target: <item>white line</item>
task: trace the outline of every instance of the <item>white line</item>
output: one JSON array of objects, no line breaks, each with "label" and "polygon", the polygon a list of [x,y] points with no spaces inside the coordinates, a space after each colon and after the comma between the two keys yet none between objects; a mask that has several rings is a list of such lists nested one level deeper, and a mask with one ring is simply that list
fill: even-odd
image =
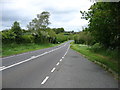
[{"label": "white line", "polygon": [[[27,52],[16,55],[5,57],[1,59],[5,59],[13,57],[22,55],[26,54],[33,53],[37,51],[39,50],[28,52]],[[57,47],[59,48],[65,46],[61,44],[62,45],[58,45],[61,47]],[[53,50],[55,50],[54,48]],[[57,49],[58,48],[56,48],[56,49]],[[52,50],[51,49],[51,51],[52,51]],[[48,52],[47,51],[47,53],[48,53]]]},{"label": "white line", "polygon": [[37,58],[36,57],[36,56],[32,56],[31,59]]},{"label": "white line", "polygon": [[2,68],[0,71],[7,69],[12,67],[23,63],[29,61],[33,59],[31,58],[28,59],[20,62],[19,62],[9,66]]},{"label": "white line", "polygon": [[5,67],[6,66],[1,66],[3,67],[0,67],[1,68]]},{"label": "white line", "polygon": [[59,60],[62,61],[62,59]]},{"label": "white line", "polygon": [[64,58],[66,55],[70,47],[70,44],[67,49],[67,50],[62,58]]},{"label": "white line", "polygon": [[59,61],[58,63],[55,65],[59,65]]},{"label": "white line", "polygon": [[[46,52],[42,54],[36,56],[32,56],[31,58],[25,60],[14,64],[9,66],[4,67],[1,69],[0,70],[1,71],[5,70],[14,66],[27,62],[31,60],[39,57],[49,53],[52,52],[53,52],[52,50],[47,52]],[[54,49],[53,50],[55,51],[56,50],[61,48],[65,46],[61,46],[61,47]],[[59,66],[59,63],[58,64]]]},{"label": "white line", "polygon": [[0,67],[0,72],[4,67],[5,69],[5,66],[1,66],[3,67]]},{"label": "white line", "polygon": [[0,66],[0,69],[4,68],[6,66],[2,66],[1,68]]},{"label": "white line", "polygon": [[52,71],[53,73],[56,68],[55,67],[51,70],[51,73]]},{"label": "white line", "polygon": [[48,80],[49,76],[47,76],[43,81],[41,84],[43,84]]}]

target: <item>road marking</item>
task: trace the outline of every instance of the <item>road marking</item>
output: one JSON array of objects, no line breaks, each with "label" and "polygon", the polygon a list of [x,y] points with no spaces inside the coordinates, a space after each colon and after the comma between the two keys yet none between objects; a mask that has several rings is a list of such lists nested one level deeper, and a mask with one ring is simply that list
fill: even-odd
[{"label": "road marking", "polygon": [[56,68],[55,67],[51,70],[51,73],[52,71],[53,73]]},{"label": "road marking", "polygon": [[[22,55],[26,54],[33,53],[37,51],[39,50],[36,50],[36,51],[26,52],[21,54],[15,55],[10,56],[2,58],[3,59],[5,59],[13,57]],[[63,45],[59,45],[58,49],[59,47],[59,49],[65,46]],[[54,51],[56,50],[54,49],[53,49]],[[65,43],[65,45],[66,45],[66,44]],[[57,51],[57,48],[56,49]],[[52,50],[51,49],[51,51],[52,51]],[[48,52],[47,51],[47,53],[48,53]]]},{"label": "road marking", "polygon": [[55,65],[59,65],[59,61],[58,63]]},{"label": "road marking", "polygon": [[3,67],[0,67],[0,72],[4,67],[5,69],[5,66],[1,66]]},{"label": "road marking", "polygon": [[43,84],[48,80],[49,76],[47,76],[42,82],[41,84]]},{"label": "road marking", "polygon": [[[32,57],[23,61],[13,64],[12,65],[1,68],[0,67],[0,71],[2,71],[12,67],[26,62],[39,57],[51,52],[52,52],[61,48],[65,46],[63,44],[63,46],[53,49],[53,51],[51,50],[42,54],[36,56],[32,56]],[[68,50],[70,46],[70,44],[67,50],[68,52]],[[18,56],[23,54],[18,54],[20,55],[15,55]],[[56,64],[59,65],[59,62]],[[14,56],[9,56],[12,57]],[[10,57],[5,57],[8,58]],[[6,58],[1,58],[4,59]],[[65,45],[67,45],[66,43]],[[26,54],[25,52],[24,54]],[[62,58],[64,58],[63,56]],[[33,52],[34,52],[34,51],[33,50]]]},{"label": "road marking", "polygon": [[37,58],[36,57],[36,56],[32,56],[31,59]]},{"label": "road marking", "polygon": [[7,69],[12,67],[23,63],[29,61],[33,59],[31,58],[28,59],[20,62],[19,62],[9,66],[7,66],[1,69],[0,71]]},{"label": "road marking", "polygon": [[70,45],[69,45],[65,54],[64,53],[64,58],[66,56],[70,47]]},{"label": "road marking", "polygon": [[2,66],[1,68],[0,66],[0,69],[4,68],[6,66]]},{"label": "road marking", "polygon": [[49,53],[47,52],[43,53],[45,54]]},{"label": "road marking", "polygon": [[62,59],[59,60],[62,61]]}]

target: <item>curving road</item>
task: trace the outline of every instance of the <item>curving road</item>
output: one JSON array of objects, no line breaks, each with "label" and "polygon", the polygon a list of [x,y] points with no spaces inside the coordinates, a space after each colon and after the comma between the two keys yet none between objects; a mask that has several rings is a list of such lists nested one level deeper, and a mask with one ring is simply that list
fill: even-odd
[{"label": "curving road", "polygon": [[118,88],[118,82],[108,73],[102,69],[102,68],[86,59],[76,52],[70,49],[70,44],[68,44],[72,41],[68,41],[58,46],[40,50],[35,51],[21,54],[8,57],[2,59],[3,62],[2,63],[3,66],[0,72],[2,72],[2,88]]}]

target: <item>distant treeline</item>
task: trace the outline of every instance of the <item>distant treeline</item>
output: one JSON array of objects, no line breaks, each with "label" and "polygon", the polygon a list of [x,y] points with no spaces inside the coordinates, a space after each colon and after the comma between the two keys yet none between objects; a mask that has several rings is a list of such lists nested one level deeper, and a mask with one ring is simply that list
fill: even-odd
[{"label": "distant treeline", "polygon": [[27,25],[28,29],[29,30],[25,30],[21,28],[19,22],[15,21],[12,26],[11,29],[1,31],[0,33],[2,34],[2,42],[3,44],[12,43],[19,43],[17,44],[22,43],[60,43],[65,41],[71,39],[71,36],[72,34],[68,32],[65,32],[64,28],[49,28],[48,25],[50,24],[49,19],[50,13],[45,11],[43,12],[42,13],[37,15],[37,18],[35,18]]}]

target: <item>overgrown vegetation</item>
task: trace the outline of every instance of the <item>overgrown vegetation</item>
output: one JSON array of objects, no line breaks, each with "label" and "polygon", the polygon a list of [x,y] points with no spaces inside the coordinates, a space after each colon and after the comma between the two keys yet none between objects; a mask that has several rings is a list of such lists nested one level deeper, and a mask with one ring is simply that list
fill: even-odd
[{"label": "overgrown vegetation", "polygon": [[22,44],[24,43],[19,44],[13,43],[9,43],[11,44],[4,44],[2,48],[2,56],[5,57],[3,56],[8,56],[22,53],[35,50],[42,49],[55,46],[59,44],[49,44],[51,43],[47,44],[42,44],[30,43],[26,43]]},{"label": "overgrown vegetation", "polygon": [[115,72],[120,74],[118,67],[118,58],[117,59],[116,56],[118,57],[118,56],[116,53],[116,51],[107,51],[103,49],[99,48],[100,49],[96,48],[99,49],[95,52],[93,51],[94,47],[90,47],[86,45],[76,44],[72,43],[71,48],[79,52],[84,55],[85,55],[85,58],[86,56],[89,60],[93,61],[97,61],[104,64],[105,65],[109,68],[110,68],[115,71]]},{"label": "overgrown vegetation", "polygon": [[75,43],[78,44],[82,44],[93,45],[95,42],[93,36],[89,33],[91,32],[82,31],[84,32],[80,32],[74,36]]},{"label": "overgrown vegetation", "polygon": [[[80,32],[75,35],[74,38],[75,44],[74,44],[70,47],[77,51],[85,55],[89,59],[93,61],[95,60],[100,62],[106,65],[118,73],[118,62],[120,62],[120,55],[119,57],[120,49],[120,25],[117,24],[120,22],[120,14],[119,16],[120,8],[120,2],[113,2],[115,3],[107,2],[96,2],[90,7],[88,12],[84,11],[80,11],[80,12],[82,15],[81,19],[85,19],[89,21],[88,27],[84,28],[83,31]],[[88,46],[81,46],[81,44],[84,44]]]},{"label": "overgrown vegetation", "polygon": [[[71,35],[69,32],[66,32],[70,34],[66,35],[63,33],[66,33],[64,29],[65,28],[49,28],[48,26],[50,23],[49,19],[50,15],[50,13],[45,11],[41,13],[36,16],[38,17],[34,18],[28,25],[27,24],[28,30],[25,30],[21,28],[19,22],[15,21],[12,26],[11,29],[1,31],[0,33],[2,36],[2,41],[3,51],[2,49],[3,56],[6,56],[16,54],[27,51],[29,51],[47,47],[49,46],[49,47],[53,44],[61,43],[70,39]],[[19,48],[17,47],[20,47],[20,50],[18,50]],[[31,47],[33,46],[34,48]],[[43,46],[44,44],[44,47]]]},{"label": "overgrown vegetation", "polygon": [[85,12],[80,11],[83,17],[81,18],[88,20],[89,20],[89,24],[87,28],[86,29],[87,31],[91,33],[91,34],[94,38],[96,42],[101,44],[103,47],[107,48],[116,49],[120,49],[120,24],[119,26],[120,18],[120,14],[119,16],[120,8],[120,2],[97,2],[95,3],[90,7],[88,12],[83,11]]}]

